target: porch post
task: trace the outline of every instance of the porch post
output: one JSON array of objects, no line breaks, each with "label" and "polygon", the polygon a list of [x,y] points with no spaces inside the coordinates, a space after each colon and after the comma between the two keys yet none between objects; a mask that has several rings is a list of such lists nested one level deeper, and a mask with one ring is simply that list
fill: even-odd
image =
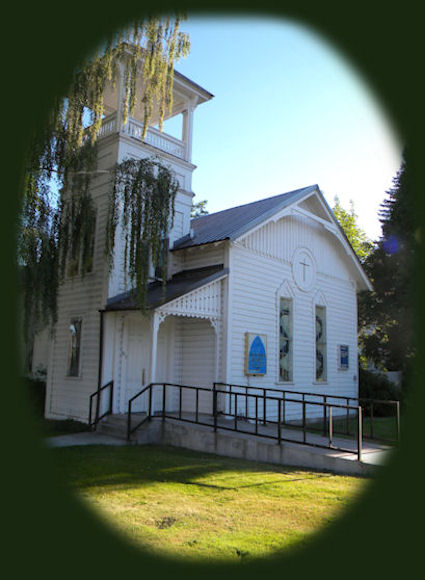
[{"label": "porch post", "polygon": [[117,93],[117,100],[116,104],[117,108],[116,115],[116,132],[123,132],[123,111],[124,107],[125,85],[125,81],[124,79],[125,75],[124,68],[121,62],[118,65],[118,70]]},{"label": "porch post", "polygon": [[208,318],[215,332],[216,339],[215,343],[215,372],[213,396],[213,405],[215,417],[216,420],[216,414],[218,410],[218,403],[222,401],[218,397],[217,392],[215,389],[215,383],[220,381],[219,370],[220,341],[221,323],[218,318]]},{"label": "porch post", "polygon": [[185,160],[191,162],[192,143],[193,121],[193,115],[197,102],[197,97],[195,99],[189,102],[187,108],[183,113],[182,139],[185,145]]},{"label": "porch post", "polygon": [[215,332],[216,337],[215,366],[215,382],[219,382],[220,379],[219,374],[219,363],[220,341],[220,322],[219,320],[214,318],[209,318],[210,322]]},{"label": "porch post", "polygon": [[150,383],[155,382],[156,376],[157,349],[157,345],[158,331],[160,322],[158,313],[154,311],[151,323],[152,332],[151,345],[150,375]]},{"label": "porch post", "polygon": [[[155,383],[156,379],[157,353],[158,336],[158,332],[160,325],[163,321],[166,316],[164,313],[159,313],[154,310],[151,321],[152,336],[151,337],[151,346],[150,369],[150,383]],[[160,408],[159,404],[160,398],[161,393],[159,389],[153,388],[153,413]]]}]

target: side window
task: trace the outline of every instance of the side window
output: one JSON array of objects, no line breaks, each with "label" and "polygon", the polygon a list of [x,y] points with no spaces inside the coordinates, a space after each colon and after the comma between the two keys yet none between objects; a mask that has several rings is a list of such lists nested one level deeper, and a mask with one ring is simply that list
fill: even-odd
[{"label": "side window", "polygon": [[316,361],[315,370],[316,381],[326,381],[327,375],[326,329],[326,308],[322,306],[315,306],[315,331],[316,353]]},{"label": "side window", "polygon": [[279,327],[279,380],[281,381],[288,382],[293,380],[293,315],[292,300],[287,298],[280,298]]},{"label": "side window", "polygon": [[74,377],[78,377],[80,373],[80,360],[81,340],[82,320],[78,318],[70,320],[69,333],[68,363],[67,366],[67,376]]}]

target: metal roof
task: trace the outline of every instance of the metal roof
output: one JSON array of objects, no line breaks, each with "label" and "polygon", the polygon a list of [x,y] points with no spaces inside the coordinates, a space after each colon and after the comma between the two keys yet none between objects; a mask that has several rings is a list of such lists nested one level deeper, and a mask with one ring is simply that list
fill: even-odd
[{"label": "metal roof", "polygon": [[[164,289],[161,281],[152,282],[148,286],[146,302],[147,309],[154,309],[207,284],[227,274],[229,268],[223,268],[223,264],[182,271],[174,275],[166,284]],[[137,300],[136,294],[134,290],[130,290],[110,298],[107,301],[105,311],[140,310],[140,306]]]},{"label": "metal roof", "polygon": [[177,250],[227,239],[234,240],[274,214],[309,194],[318,190],[318,185],[313,185],[247,204],[192,219],[191,224],[193,235],[187,235],[175,241],[172,250]]}]

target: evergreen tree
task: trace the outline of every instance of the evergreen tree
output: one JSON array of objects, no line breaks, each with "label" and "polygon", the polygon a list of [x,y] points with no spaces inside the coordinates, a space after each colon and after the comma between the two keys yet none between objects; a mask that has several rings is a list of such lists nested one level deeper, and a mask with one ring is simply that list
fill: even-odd
[{"label": "evergreen tree", "polygon": [[415,257],[418,241],[418,228],[411,185],[408,151],[405,151],[400,169],[393,180],[393,187],[387,192],[388,196],[381,205],[380,218],[382,226],[382,237],[376,244],[374,249],[365,261],[364,266],[373,286],[373,291],[362,293],[359,302],[359,323],[361,329],[360,340],[363,355],[379,368],[401,371],[405,374],[411,367],[415,355],[414,332],[414,310],[415,298],[414,285]]}]

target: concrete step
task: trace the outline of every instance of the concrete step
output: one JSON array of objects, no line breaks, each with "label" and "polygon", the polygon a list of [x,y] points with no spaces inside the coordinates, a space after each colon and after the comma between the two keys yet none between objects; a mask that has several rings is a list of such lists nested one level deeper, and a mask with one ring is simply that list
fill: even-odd
[{"label": "concrete step", "polygon": [[[123,439],[127,439],[127,415],[123,414],[124,415],[110,415],[104,418],[98,425],[96,431],[103,434]],[[135,425],[139,422],[146,417],[146,413],[138,413],[133,416],[132,420],[132,424]]]},{"label": "concrete step", "polygon": [[123,439],[127,438],[126,437],[126,429],[122,428],[122,427],[111,424],[106,423],[104,424],[99,424],[96,430],[97,432],[102,434],[120,438]]},{"label": "concrete step", "polygon": [[97,426],[96,431],[103,434],[124,439],[126,438],[127,432],[127,420],[126,416],[122,415],[112,415],[104,418]]}]

